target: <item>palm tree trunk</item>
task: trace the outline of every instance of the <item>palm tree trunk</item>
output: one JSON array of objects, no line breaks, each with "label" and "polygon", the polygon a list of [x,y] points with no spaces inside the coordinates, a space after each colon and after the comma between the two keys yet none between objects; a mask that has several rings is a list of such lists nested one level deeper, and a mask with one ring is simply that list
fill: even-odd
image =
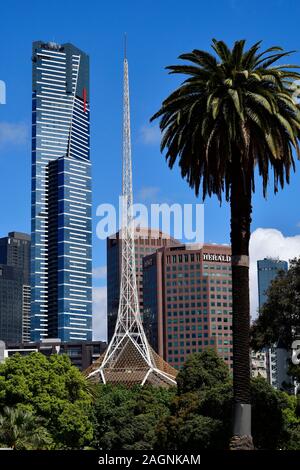
[{"label": "palm tree trunk", "polygon": [[233,306],[232,310],[233,320],[233,389],[234,393],[233,428],[233,438],[231,444],[231,449],[246,449],[253,448],[251,433],[251,407],[250,384],[250,363],[249,344],[250,322],[249,281],[249,247],[251,216],[252,209],[251,202],[251,178],[250,173],[242,175],[240,162],[237,162],[236,168],[233,168],[230,202],[231,208],[231,234],[232,256],[232,294]]}]

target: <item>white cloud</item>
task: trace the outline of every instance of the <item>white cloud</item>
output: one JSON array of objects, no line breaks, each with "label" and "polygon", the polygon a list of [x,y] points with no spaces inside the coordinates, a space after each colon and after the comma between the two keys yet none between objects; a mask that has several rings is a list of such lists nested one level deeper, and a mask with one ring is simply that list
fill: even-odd
[{"label": "white cloud", "polygon": [[289,237],[285,237],[279,230],[271,228],[259,228],[252,233],[250,240],[250,307],[252,319],[257,316],[258,302],[257,268],[257,260],[269,257],[278,258],[282,260],[288,261],[293,258],[300,256],[300,235],[297,235]]},{"label": "white cloud", "polygon": [[16,123],[0,122],[0,146],[2,147],[8,145],[21,145],[25,144],[28,140],[29,134],[29,128],[26,124],[22,123]]},{"label": "white cloud", "polygon": [[145,125],[141,127],[140,132],[140,138],[141,142],[147,145],[150,145],[159,144],[161,140],[161,132],[158,126],[151,126]]},{"label": "white cloud", "polygon": [[105,266],[101,266],[99,267],[93,268],[93,278],[98,279],[102,279],[106,278],[107,271],[107,267]]},{"label": "white cloud", "polygon": [[140,189],[138,193],[138,200],[141,200],[145,202],[153,202],[155,201],[160,191],[160,189],[159,187],[151,186],[145,186]]},{"label": "white cloud", "polygon": [[93,290],[93,340],[99,340],[106,341],[107,335],[107,314],[106,316],[107,308],[107,297],[106,286],[102,287],[94,287]]}]

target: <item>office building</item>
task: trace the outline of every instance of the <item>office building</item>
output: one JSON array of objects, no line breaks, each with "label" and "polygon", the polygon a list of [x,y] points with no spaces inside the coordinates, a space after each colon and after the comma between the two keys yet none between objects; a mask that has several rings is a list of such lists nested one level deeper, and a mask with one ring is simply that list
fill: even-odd
[{"label": "office building", "polygon": [[[107,338],[108,343],[113,336],[119,306],[120,286],[121,264],[121,257],[122,241],[119,236],[119,232],[107,238]],[[137,228],[135,232],[135,250],[136,272],[138,294],[139,300],[140,312],[143,319],[143,265],[142,263],[143,257],[154,252],[161,247],[180,245],[178,241],[166,234],[158,230],[143,228]]]},{"label": "office building", "polygon": [[31,340],[36,341],[52,337],[59,338],[63,341],[91,341],[92,333],[91,202],[91,173],[89,138],[90,117],[89,106],[89,57],[70,43],[60,45],[38,41],[33,43],[32,148],[32,230],[31,275],[32,296],[31,307]]},{"label": "office building", "polygon": [[271,283],[277,275],[279,271],[283,270],[284,271],[288,271],[288,264],[286,261],[282,261],[278,259],[267,258],[257,261],[258,279],[259,308],[261,308],[267,299],[267,289],[269,288]]},{"label": "office building", "polygon": [[22,271],[18,268],[0,264],[0,340],[5,341],[22,341],[22,302],[23,286]]},{"label": "office building", "polygon": [[[287,374],[290,354],[282,345],[276,343],[262,351],[266,356],[266,374],[268,382],[275,388],[278,389],[285,388],[285,384],[291,384],[291,379]],[[262,308],[267,299],[267,291],[271,283],[275,278],[279,271],[288,271],[288,262],[279,260],[280,259],[265,258],[265,259],[257,261],[258,279],[259,311]]]},{"label": "office building", "polygon": [[261,377],[267,380],[267,354],[266,350],[262,350],[264,351],[257,351],[259,352],[251,351],[251,376],[254,378]]},{"label": "office building", "polygon": [[[19,341],[17,340],[30,341],[30,243],[30,236],[24,233],[16,232],[10,232],[7,237],[0,238],[0,263],[2,266],[1,287],[2,297],[0,315],[3,330],[0,335],[0,339],[10,338],[10,340]],[[5,294],[5,285],[9,291]],[[18,312],[21,304],[21,314]],[[21,291],[19,287],[20,282],[22,286]],[[5,266],[12,268],[7,270]]]},{"label": "office building", "polygon": [[158,249],[154,254],[145,256],[143,260],[144,298],[144,326],[152,347],[172,366],[178,368],[185,362],[190,353],[202,352],[205,348],[214,348],[219,355],[223,358],[230,368],[232,367],[232,294],[231,259],[231,247],[224,245],[212,245],[206,244],[200,247],[193,245],[182,245]]},{"label": "office building", "polygon": [[72,364],[82,371],[88,368],[91,364],[95,362],[105,350],[107,346],[105,342],[97,341],[82,341],[78,342],[74,341],[68,342],[63,342],[59,339],[56,338],[52,339],[45,339],[39,342],[19,343],[15,343],[11,342],[0,344],[0,351],[2,348],[2,354],[0,353],[0,363],[2,355],[2,362],[7,358],[12,356],[17,353],[23,355],[27,355],[33,352],[40,352],[48,357],[54,354],[67,354],[71,360]]}]

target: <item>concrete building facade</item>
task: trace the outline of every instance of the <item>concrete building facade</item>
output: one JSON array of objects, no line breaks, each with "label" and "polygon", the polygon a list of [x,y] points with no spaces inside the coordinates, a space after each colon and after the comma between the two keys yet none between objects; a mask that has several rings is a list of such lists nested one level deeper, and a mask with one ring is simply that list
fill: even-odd
[{"label": "concrete building facade", "polygon": [[[114,332],[115,325],[119,306],[120,284],[121,266],[121,254],[122,242],[118,233],[107,238],[107,341],[109,342]],[[147,255],[153,253],[158,249],[162,247],[173,246],[179,245],[180,243],[168,235],[158,230],[142,228],[135,230],[135,248],[137,284],[141,316],[143,317],[143,258]]]},{"label": "concrete building facade", "polygon": [[143,276],[144,280],[143,299],[144,325],[149,337],[149,341],[156,351],[173,367],[180,368],[191,353],[201,352],[206,348],[214,348],[219,355],[223,358],[230,368],[232,367],[232,287],[231,264],[231,250],[230,246],[206,244],[198,247],[194,245],[182,245],[158,249],[155,253],[144,257],[143,262]]}]

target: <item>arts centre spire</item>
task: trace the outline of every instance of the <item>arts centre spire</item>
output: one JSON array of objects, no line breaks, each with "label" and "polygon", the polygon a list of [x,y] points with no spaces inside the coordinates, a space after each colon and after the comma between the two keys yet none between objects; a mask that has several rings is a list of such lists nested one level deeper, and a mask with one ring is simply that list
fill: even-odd
[{"label": "arts centre spire", "polygon": [[144,331],[140,313],[136,277],[136,271],[133,211],[132,172],[131,149],[128,62],[126,55],[126,43],[125,41],[124,62],[123,115],[123,152],[122,175],[122,227],[120,232],[122,252],[120,297],[118,315],[114,334],[105,353],[87,371],[88,378],[105,383],[117,383],[129,385],[140,384],[150,384],[160,386],[169,386],[176,385],[175,379],[177,371],[169,365],[159,356],[155,352],[149,344]]}]

